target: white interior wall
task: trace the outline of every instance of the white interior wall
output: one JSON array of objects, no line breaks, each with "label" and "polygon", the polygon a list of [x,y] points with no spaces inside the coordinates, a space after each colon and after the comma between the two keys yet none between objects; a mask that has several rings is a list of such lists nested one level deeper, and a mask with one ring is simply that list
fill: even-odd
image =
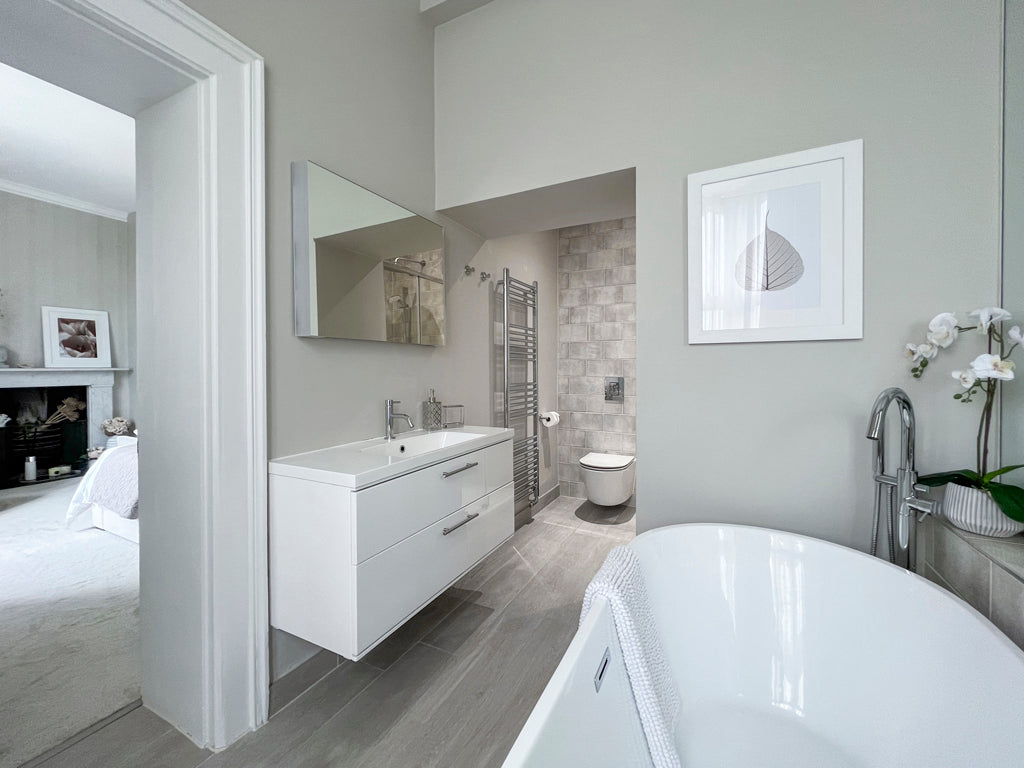
[{"label": "white interior wall", "polygon": [[[109,313],[113,367],[134,368],[134,251],[128,223],[0,191],[0,314],[0,343],[10,350],[9,365],[26,364],[43,368],[44,357],[40,308],[44,305],[103,310]],[[132,404],[125,374],[116,374],[114,391],[114,414],[133,418]]]},{"label": "white interior wall", "polygon": [[[870,446],[864,436],[867,414],[878,391],[894,383],[908,389],[919,411],[919,467],[927,472],[971,463],[976,414],[953,404],[945,362],[924,381],[912,381],[900,353],[904,343],[922,335],[934,313],[995,303],[998,265],[1001,2],[997,1],[911,3],[780,0],[769,13],[755,0],[607,3],[578,0],[496,0],[437,29],[435,45],[437,206],[451,207],[635,165],[637,169],[638,441],[645,459],[639,468],[638,521],[642,529],[683,521],[722,520],[784,528],[866,548],[871,516]],[[864,339],[858,341],[689,346],[685,343],[685,182],[688,173],[856,138],[864,139]]]}]

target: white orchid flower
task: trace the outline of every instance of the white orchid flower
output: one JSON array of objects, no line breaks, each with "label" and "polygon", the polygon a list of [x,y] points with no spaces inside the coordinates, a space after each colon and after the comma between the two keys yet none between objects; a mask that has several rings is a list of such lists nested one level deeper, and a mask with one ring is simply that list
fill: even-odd
[{"label": "white orchid flower", "polygon": [[908,343],[905,348],[905,356],[911,359],[915,362],[925,359],[929,360],[935,358],[938,352],[938,348],[935,344],[926,341],[918,345]]},{"label": "white orchid flower", "polygon": [[938,314],[929,322],[929,332],[926,337],[930,343],[942,348],[947,348],[958,338],[957,319],[954,314],[947,312]]},{"label": "white orchid flower", "polygon": [[998,355],[981,354],[971,364],[971,370],[978,379],[987,379],[1010,380],[1014,379],[1014,363],[1009,360],[1001,360]]},{"label": "white orchid flower", "polygon": [[1011,314],[1004,309],[997,307],[985,307],[969,312],[970,316],[978,318],[978,329],[980,333],[987,334],[992,323],[995,322],[1001,322],[1012,318]]},{"label": "white orchid flower", "polygon": [[959,380],[964,389],[969,389],[977,382],[977,377],[973,371],[969,370],[964,371],[956,370],[952,372],[952,377]]},{"label": "white orchid flower", "polygon": [[921,358],[929,360],[934,359],[938,353],[938,348],[933,342],[927,341],[917,346],[917,355]]},{"label": "white orchid flower", "polygon": [[1007,334],[1010,341],[1016,344],[1024,343],[1024,337],[1023,339],[1020,327],[1015,325],[1010,328]]}]

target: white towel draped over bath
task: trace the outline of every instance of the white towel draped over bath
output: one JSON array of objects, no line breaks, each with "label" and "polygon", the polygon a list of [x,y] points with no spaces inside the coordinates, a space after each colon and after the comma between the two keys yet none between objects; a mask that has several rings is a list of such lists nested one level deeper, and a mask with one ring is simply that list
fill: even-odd
[{"label": "white towel draped over bath", "polygon": [[581,623],[588,613],[595,597],[603,596],[609,603],[633,696],[655,768],[680,768],[681,762],[675,746],[674,732],[680,704],[672,674],[662,647],[637,556],[628,546],[617,546],[611,550],[603,565],[587,588],[582,609]]}]

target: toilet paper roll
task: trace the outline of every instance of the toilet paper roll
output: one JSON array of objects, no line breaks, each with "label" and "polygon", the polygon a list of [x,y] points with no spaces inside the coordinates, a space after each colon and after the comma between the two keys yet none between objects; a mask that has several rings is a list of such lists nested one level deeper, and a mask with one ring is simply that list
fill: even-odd
[{"label": "toilet paper roll", "polygon": [[539,415],[543,426],[549,428],[553,427],[559,424],[560,420],[560,416],[557,412],[551,411],[553,412],[543,412]]}]

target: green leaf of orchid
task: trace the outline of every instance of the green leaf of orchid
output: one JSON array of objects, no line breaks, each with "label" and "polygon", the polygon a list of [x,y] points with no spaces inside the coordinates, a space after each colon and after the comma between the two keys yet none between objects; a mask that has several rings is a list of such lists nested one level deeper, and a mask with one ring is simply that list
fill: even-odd
[{"label": "green leaf of orchid", "polygon": [[1019,522],[1024,522],[1024,489],[1013,485],[998,483],[993,483],[987,489],[998,506],[1005,515]]},{"label": "green leaf of orchid", "polygon": [[1016,465],[1010,465],[993,471],[986,474],[982,477],[982,481],[986,483],[991,482],[994,478],[1017,469],[1024,467],[1024,464],[1020,464]]},{"label": "green leaf of orchid", "polygon": [[967,469],[963,470],[931,474],[918,477],[918,482],[926,486],[935,487],[951,483],[978,488],[982,487],[982,478],[977,472]]}]

